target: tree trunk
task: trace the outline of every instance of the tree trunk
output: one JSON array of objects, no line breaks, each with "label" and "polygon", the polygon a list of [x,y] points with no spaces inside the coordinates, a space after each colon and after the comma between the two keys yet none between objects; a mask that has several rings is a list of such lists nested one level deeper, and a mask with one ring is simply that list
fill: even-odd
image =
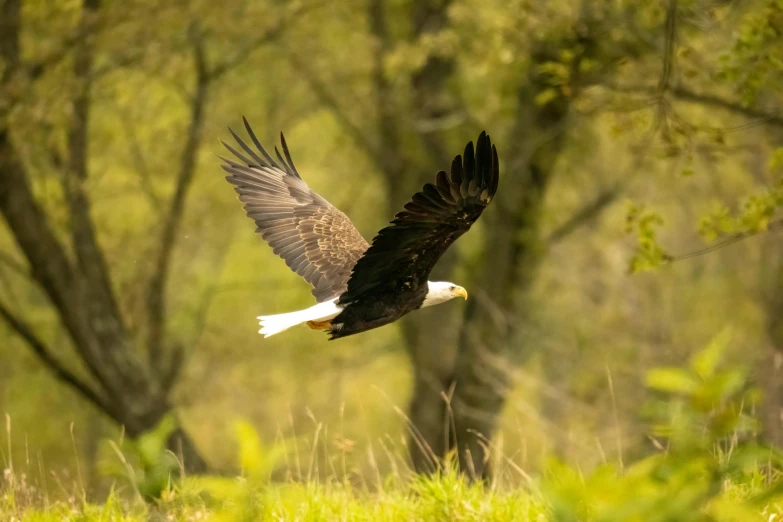
[{"label": "tree trunk", "polygon": [[769,265],[763,272],[762,286],[762,297],[766,310],[766,327],[768,346],[760,362],[758,373],[758,381],[764,393],[761,405],[762,437],[768,443],[775,446],[783,446],[783,255],[778,238],[774,238],[766,243],[764,258]]},{"label": "tree trunk", "polygon": [[762,424],[762,437],[767,444],[778,447],[783,447],[783,350],[775,346],[770,346],[766,351],[759,365],[758,378],[760,386],[763,391],[763,399],[759,416]]},{"label": "tree trunk", "polygon": [[194,474],[203,473],[208,470],[208,465],[201,455],[194,443],[186,431],[182,427],[178,425],[174,432],[172,432],[167,441],[167,448],[175,454],[186,473]]},{"label": "tree trunk", "polygon": [[[168,396],[169,382],[164,387],[160,378],[140,359],[137,344],[130,334],[114,296],[109,271],[99,244],[90,212],[90,201],[84,188],[88,175],[88,136],[92,51],[90,37],[79,39],[73,50],[73,73],[78,85],[68,130],[68,159],[60,163],[63,169],[62,177],[70,221],[70,249],[63,244],[50,225],[48,217],[35,197],[29,175],[14,145],[8,123],[9,106],[0,104],[0,210],[19,248],[29,263],[31,277],[48,297],[84,366],[86,377],[66,368],[26,322],[8,307],[0,303],[0,317],[24,340],[60,381],[70,386],[103,413],[125,427],[129,436],[135,437],[156,426],[164,415],[172,409]],[[20,61],[20,12],[18,0],[4,0],[1,5],[0,61],[9,64],[0,78],[0,93],[10,93],[15,82],[24,82],[22,68],[16,68]],[[190,440],[180,430],[179,443],[187,464],[203,470],[204,464]],[[84,0],[81,29],[87,31],[100,6],[99,0]]]},{"label": "tree trunk", "polygon": [[[414,384],[409,406],[409,418],[414,428],[408,442],[413,468],[419,472],[434,472],[449,450],[449,413],[447,405],[451,375],[456,357],[456,343],[461,319],[457,305],[431,310],[421,310],[403,319],[401,326],[407,350],[412,363]],[[420,122],[437,121],[457,112],[459,108],[457,97],[448,86],[455,69],[454,61],[451,57],[429,56],[425,65],[411,77],[413,117]],[[436,172],[447,168],[456,153],[448,148],[448,141],[445,131],[417,130],[418,140],[424,145],[427,160],[415,168],[421,177],[413,190],[419,190],[421,185],[432,181]],[[447,11],[451,0],[415,2],[412,7],[411,24],[416,38],[442,31],[448,23]],[[458,259],[456,248],[446,253],[430,276],[430,280],[450,280]],[[409,190],[402,201],[393,201],[393,212],[399,211],[410,196]],[[429,126],[416,124],[417,129]]]},{"label": "tree trunk", "polygon": [[537,65],[551,59],[550,53],[557,51],[541,41],[539,51],[532,54],[531,74],[518,93],[518,114],[510,142],[515,152],[506,156],[505,165],[501,166],[501,187],[486,217],[484,256],[483,263],[469,272],[477,275],[471,287],[479,291],[475,299],[468,302],[459,339],[458,354],[452,378],[453,394],[454,438],[461,468],[473,478],[486,478],[490,474],[489,463],[491,440],[504,404],[508,385],[508,362],[506,357],[515,337],[514,333],[523,327],[529,303],[527,294],[535,279],[538,267],[546,250],[541,237],[541,218],[545,198],[556,162],[562,150],[569,107],[569,100],[561,96],[544,105],[537,105],[534,100],[541,91],[551,86],[539,76]]}]

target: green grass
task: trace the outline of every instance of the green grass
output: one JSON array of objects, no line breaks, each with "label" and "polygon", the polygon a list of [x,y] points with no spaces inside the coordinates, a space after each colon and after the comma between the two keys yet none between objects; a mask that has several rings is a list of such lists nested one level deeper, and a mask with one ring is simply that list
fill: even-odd
[{"label": "green grass", "polygon": [[[415,520],[462,521],[507,521],[536,522],[554,520],[655,520],[778,521],[783,515],[783,502],[773,499],[753,512],[746,509],[745,502],[764,489],[751,481],[738,484],[726,483],[717,494],[695,510],[665,513],[645,502],[650,496],[650,490],[639,489],[637,502],[626,496],[624,478],[615,477],[615,498],[605,494],[613,489],[595,488],[596,475],[577,481],[588,496],[570,499],[575,502],[569,506],[561,505],[573,492],[573,471],[560,470],[561,476],[543,480],[539,491],[516,489],[494,489],[466,483],[454,473],[438,476],[418,478],[409,483],[375,492],[358,492],[351,486],[340,483],[322,484],[300,483],[252,485],[245,478],[226,479],[235,485],[222,499],[205,493],[198,481],[186,481],[181,487],[167,491],[157,502],[149,503],[125,499],[122,492],[114,491],[103,504],[92,504],[75,499],[50,503],[32,501],[29,496],[21,503],[17,492],[7,489],[0,499],[0,520],[42,522],[67,520],[89,522],[118,521],[274,521],[285,520],[308,521],[411,521]],[[668,503],[677,505],[678,495],[674,491]],[[629,505],[642,508],[629,511]]]},{"label": "green grass", "polygon": [[[369,481],[354,473],[334,471],[330,480],[271,480],[280,476],[292,445],[282,439],[268,446],[248,423],[237,424],[238,461],[241,477],[189,476],[179,479],[178,461],[165,448],[165,440],[174,426],[172,419],[165,420],[157,430],[116,447],[117,465],[105,468],[117,485],[102,504],[90,504],[79,488],[64,501],[55,501],[12,471],[10,464],[0,483],[0,522],[9,521],[189,521],[212,520],[229,522],[294,520],[299,521],[415,521],[700,522],[757,521],[775,522],[783,520],[783,456],[779,449],[761,446],[755,441],[756,421],[746,413],[758,400],[758,394],[747,386],[746,371],[732,366],[727,368],[720,361],[729,336],[722,334],[703,350],[694,355],[686,368],[659,368],[649,372],[647,384],[656,395],[645,408],[656,450],[632,463],[605,464],[588,473],[554,460],[547,463],[541,475],[508,480],[515,470],[498,465],[496,480],[486,484],[470,483],[455,471],[454,458],[444,464],[442,473],[420,477],[408,471]],[[283,476],[311,477],[310,473],[291,474]]]},{"label": "green grass", "polygon": [[198,520],[259,521],[297,520],[302,521],[337,520],[368,521],[455,520],[508,521],[531,521],[546,520],[546,507],[540,498],[523,491],[490,491],[479,485],[469,485],[454,474],[444,476],[418,479],[406,486],[372,493],[358,492],[348,485],[310,483],[268,484],[258,487],[249,486],[245,479],[232,479],[236,487],[222,498],[196,491],[195,484],[187,481],[181,489],[169,491],[155,503],[121,500],[122,494],[115,491],[103,504],[97,505],[76,500],[45,505],[21,505],[10,491],[5,493],[0,504],[0,520],[41,521],[79,520],[84,521],[134,521],[151,520],[192,521]]}]

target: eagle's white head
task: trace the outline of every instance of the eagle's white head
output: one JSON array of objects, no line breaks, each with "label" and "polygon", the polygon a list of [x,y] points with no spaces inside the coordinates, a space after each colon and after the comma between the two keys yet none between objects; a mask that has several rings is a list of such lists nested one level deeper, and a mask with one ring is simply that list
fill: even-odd
[{"label": "eagle's white head", "polygon": [[428,292],[422,305],[422,308],[442,303],[450,300],[456,297],[462,297],[466,300],[468,295],[464,288],[451,282],[434,282],[428,281]]}]

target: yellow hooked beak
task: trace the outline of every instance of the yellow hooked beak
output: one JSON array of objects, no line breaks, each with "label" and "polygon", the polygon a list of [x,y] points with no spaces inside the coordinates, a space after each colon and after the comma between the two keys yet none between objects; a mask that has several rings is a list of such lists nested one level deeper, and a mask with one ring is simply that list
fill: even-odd
[{"label": "yellow hooked beak", "polygon": [[455,297],[460,296],[467,300],[468,296],[468,294],[466,290],[462,287],[458,286],[456,286],[452,292]]}]

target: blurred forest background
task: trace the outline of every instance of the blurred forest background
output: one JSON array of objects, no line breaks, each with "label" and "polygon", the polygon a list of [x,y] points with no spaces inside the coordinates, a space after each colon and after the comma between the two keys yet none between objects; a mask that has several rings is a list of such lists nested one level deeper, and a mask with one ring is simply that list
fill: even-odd
[{"label": "blurred forest background", "polygon": [[[329,448],[317,469],[326,476],[333,470],[327,456],[336,455],[356,474],[381,476],[399,466],[433,470],[434,458],[455,448],[465,469],[484,475],[486,447],[532,474],[548,454],[587,469],[607,460],[623,463],[656,450],[641,421],[645,372],[655,366],[680,364],[728,325],[732,328],[730,359],[750,366],[764,398],[756,408],[761,439],[783,444],[783,242],[776,217],[783,200],[783,1],[692,0],[292,0],[128,0],[0,1],[0,410],[6,414],[9,439],[1,458],[67,476],[79,473],[94,492],[106,486],[101,467],[116,456],[105,441],[140,436],[167,418],[177,422],[168,444],[192,470],[231,471],[234,460],[233,421],[243,417],[270,443],[298,436],[303,460],[317,443]],[[431,279],[450,279],[467,288],[472,299],[419,311],[390,326],[329,344],[322,333],[298,328],[266,340],[258,336],[255,316],[305,308],[313,302],[307,286],[258,238],[218,165],[227,125],[239,130],[243,114],[268,148],[284,130],[294,160],[309,185],[350,216],[369,240],[419,187],[485,128],[498,146],[502,169],[498,197],[479,222],[440,262]],[[711,245],[723,247],[686,257]]]}]

